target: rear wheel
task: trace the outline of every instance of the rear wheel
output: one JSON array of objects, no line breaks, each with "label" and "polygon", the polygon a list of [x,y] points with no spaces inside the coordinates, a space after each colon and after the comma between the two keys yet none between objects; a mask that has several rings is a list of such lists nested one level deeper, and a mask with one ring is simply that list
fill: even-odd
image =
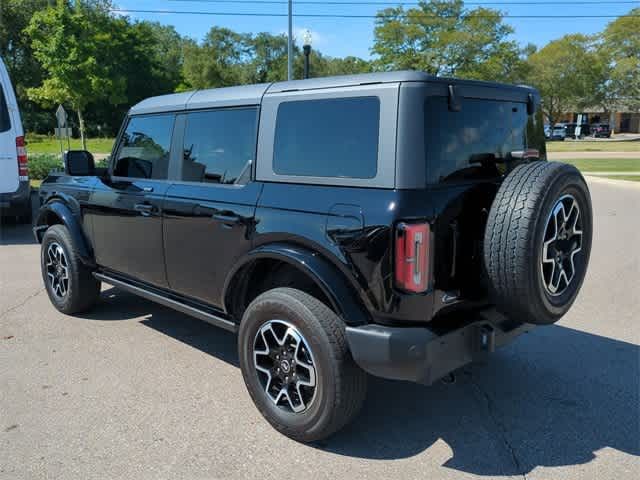
[{"label": "rear wheel", "polygon": [[254,402],[264,417],[279,431],[296,440],[306,442],[319,440],[327,437],[347,424],[358,412],[364,400],[366,391],[366,375],[354,362],[348,350],[343,322],[326,305],[307,293],[291,288],[276,288],[262,294],[253,300],[245,312],[240,327],[238,342],[241,369],[245,383]]},{"label": "rear wheel", "polygon": [[91,270],[82,263],[75,249],[69,233],[66,227],[62,225],[55,225],[46,230],[44,235],[41,248],[41,267],[43,280],[49,297],[53,305],[61,312],[67,314],[73,314],[88,310],[96,303],[100,293],[100,282],[93,277]]},{"label": "rear wheel", "polygon": [[566,313],[575,300],[584,280],[590,254],[592,234],[592,214],[590,196],[587,186],[580,172],[574,166],[553,162],[534,162],[516,167],[503,182],[494,200],[487,222],[484,241],[484,261],[490,288],[496,306],[515,320],[525,323],[544,324],[553,323]]}]

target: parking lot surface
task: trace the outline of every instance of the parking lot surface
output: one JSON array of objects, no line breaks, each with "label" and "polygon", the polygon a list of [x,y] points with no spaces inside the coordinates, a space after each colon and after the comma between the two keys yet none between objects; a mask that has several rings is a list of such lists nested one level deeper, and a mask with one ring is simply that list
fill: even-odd
[{"label": "parking lot surface", "polygon": [[262,419],[245,390],[238,366],[234,335],[106,286],[100,304],[91,312],[78,317],[63,316],[50,305],[39,273],[39,250],[27,226],[2,225],[0,240],[0,479],[169,479],[259,478],[263,479],[382,478],[451,479],[482,478],[575,479],[640,479],[640,188],[593,180],[590,184],[594,205],[594,240],[590,270],[577,302],[569,314],[554,326],[538,328],[492,356],[486,363],[473,365],[458,372],[454,384],[438,383],[430,387],[370,378],[368,399],[357,421],[329,440],[315,445],[301,445],[277,433]]}]

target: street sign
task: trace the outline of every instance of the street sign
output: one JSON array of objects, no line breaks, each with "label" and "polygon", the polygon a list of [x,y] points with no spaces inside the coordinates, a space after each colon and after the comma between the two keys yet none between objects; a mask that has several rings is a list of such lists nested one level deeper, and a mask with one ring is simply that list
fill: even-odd
[{"label": "street sign", "polygon": [[69,127],[66,127],[62,128],[55,128],[55,136],[60,139],[70,138],[72,134],[72,129]]},{"label": "street sign", "polygon": [[65,110],[62,105],[59,105],[55,113],[59,128],[63,128],[66,127],[67,123],[67,114]]}]

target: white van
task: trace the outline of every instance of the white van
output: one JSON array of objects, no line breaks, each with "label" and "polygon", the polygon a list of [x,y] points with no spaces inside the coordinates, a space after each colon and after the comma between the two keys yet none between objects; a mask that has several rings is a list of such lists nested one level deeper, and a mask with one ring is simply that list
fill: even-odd
[{"label": "white van", "polygon": [[25,145],[24,133],[15,93],[2,58],[0,58],[0,217],[15,216],[26,222],[31,222],[31,213],[30,190],[27,155]]}]

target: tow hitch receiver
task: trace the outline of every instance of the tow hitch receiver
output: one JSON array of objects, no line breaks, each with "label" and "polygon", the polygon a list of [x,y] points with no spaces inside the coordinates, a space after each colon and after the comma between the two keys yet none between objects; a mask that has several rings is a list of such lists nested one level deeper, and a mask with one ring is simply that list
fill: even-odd
[{"label": "tow hitch receiver", "polygon": [[493,310],[480,312],[478,317],[459,327],[443,333],[436,333],[431,329],[423,327],[392,327],[374,324],[358,327],[347,327],[347,339],[354,359],[359,366],[372,375],[392,379],[412,381],[428,385],[470,362],[482,359],[499,347],[508,343],[520,334],[531,330],[535,326],[528,324],[514,324]]}]

